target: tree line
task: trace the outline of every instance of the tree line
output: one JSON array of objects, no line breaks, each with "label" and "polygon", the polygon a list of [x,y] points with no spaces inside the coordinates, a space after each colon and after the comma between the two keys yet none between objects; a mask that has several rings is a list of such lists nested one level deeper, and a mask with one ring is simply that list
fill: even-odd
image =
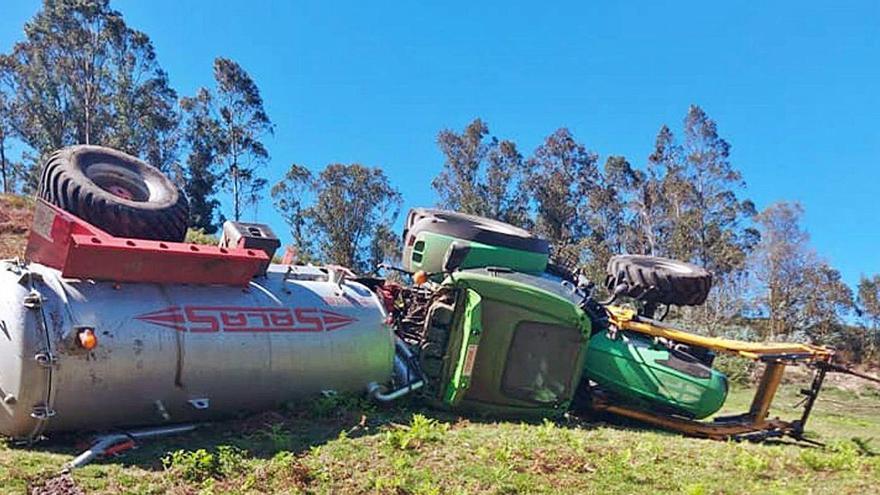
[{"label": "tree line", "polygon": [[[679,310],[675,315],[715,335],[747,327],[758,338],[799,339],[845,347],[858,359],[880,355],[880,275],[864,276],[854,291],[844,283],[839,272],[814,250],[802,225],[803,207],[783,201],[759,211],[747,195],[746,183],[730,159],[731,145],[720,136],[716,122],[699,106],[690,106],[677,130],[663,124],[655,137],[653,152],[636,166],[624,156],[601,157],[563,127],[553,131],[526,156],[514,141],[493,135],[485,121],[476,118],[462,130],[444,129],[436,137],[443,168],[431,183],[441,207],[497,219],[530,229],[551,241],[556,262],[585,271],[592,280],[601,282],[608,259],[616,253],[640,253],[686,260],[708,268],[715,276],[715,286],[705,307]],[[183,97],[172,88],[147,34],[132,28],[107,0],[44,0],[41,10],[24,26],[24,39],[0,56],[0,174],[4,193],[32,193],[43,157],[56,149],[78,143],[110,146],[140,157],[174,177],[191,202],[190,227],[205,234],[214,234],[227,215],[240,220],[268,194],[289,228],[299,260],[330,262],[368,271],[380,262],[395,262],[400,256],[400,241],[393,229],[403,203],[402,196],[380,167],[333,163],[318,172],[296,163],[273,185],[259,172],[271,159],[264,140],[275,131],[256,82],[239,63],[221,56],[214,61],[211,85]]]}]

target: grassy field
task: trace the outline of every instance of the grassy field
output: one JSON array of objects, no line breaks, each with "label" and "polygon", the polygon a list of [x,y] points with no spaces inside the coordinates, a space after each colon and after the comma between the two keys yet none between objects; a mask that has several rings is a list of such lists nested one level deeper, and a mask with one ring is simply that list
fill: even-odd
[{"label": "grassy field", "polygon": [[[687,494],[734,493],[876,493],[880,485],[880,395],[876,388],[853,391],[830,389],[825,392],[808,427],[815,439],[827,443],[826,449],[790,443],[738,444],[686,438],[629,424],[587,418],[532,424],[470,420],[412,408],[380,409],[352,398],[323,398],[293,412],[278,412],[209,426],[191,434],[149,443],[121,457],[102,460],[73,473],[73,479],[57,477],[59,467],[76,453],[72,438],[61,438],[30,448],[6,446],[0,451],[0,492],[23,493],[49,482],[51,488],[76,487],[86,493],[255,493],[683,493]],[[773,413],[791,417],[799,384],[789,384],[781,392]],[[748,389],[733,390],[727,407],[731,412],[747,408],[750,398]],[[51,493],[83,493],[60,490]]]}]

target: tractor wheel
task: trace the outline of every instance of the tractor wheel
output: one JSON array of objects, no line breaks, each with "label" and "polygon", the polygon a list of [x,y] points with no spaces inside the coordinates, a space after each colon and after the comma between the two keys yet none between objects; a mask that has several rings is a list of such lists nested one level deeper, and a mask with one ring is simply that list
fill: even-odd
[{"label": "tractor wheel", "polygon": [[121,237],[178,242],[183,241],[186,235],[189,205],[186,198],[170,180],[157,169],[137,159],[119,151],[97,146],[74,146],[57,151],[50,156],[44,167],[38,192],[39,197],[82,219],[114,236]]},{"label": "tractor wheel", "polygon": [[405,239],[415,234],[411,228],[422,220],[428,218],[432,220],[430,224],[421,224],[415,228],[423,228],[435,233],[446,235],[458,239],[477,242],[493,246],[539,253],[549,253],[549,245],[546,240],[536,237],[526,230],[497,220],[445,210],[422,208],[417,208],[410,211],[406,224]]},{"label": "tractor wheel", "polygon": [[706,270],[689,263],[658,257],[630,255],[619,255],[611,258],[607,267],[606,287],[613,293],[655,303],[684,306],[696,306],[704,303],[711,287],[712,275]]}]

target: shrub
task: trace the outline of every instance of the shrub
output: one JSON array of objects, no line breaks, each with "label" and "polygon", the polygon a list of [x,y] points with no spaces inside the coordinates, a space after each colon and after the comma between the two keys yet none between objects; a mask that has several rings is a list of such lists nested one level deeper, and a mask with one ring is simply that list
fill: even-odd
[{"label": "shrub", "polygon": [[758,365],[755,361],[735,356],[724,354],[719,354],[714,361],[713,367],[726,375],[730,383],[745,385],[750,385],[754,380],[754,375]]},{"label": "shrub", "polygon": [[187,243],[203,245],[210,245],[215,246],[219,245],[219,238],[213,235],[207,234],[201,229],[193,229],[191,228],[187,230],[185,241]]}]

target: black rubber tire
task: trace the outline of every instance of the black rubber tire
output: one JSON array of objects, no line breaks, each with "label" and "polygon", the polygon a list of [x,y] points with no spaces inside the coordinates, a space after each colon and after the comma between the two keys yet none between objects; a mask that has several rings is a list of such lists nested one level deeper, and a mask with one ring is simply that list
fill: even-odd
[{"label": "black rubber tire", "polygon": [[665,258],[633,255],[619,255],[611,258],[607,266],[607,275],[606,286],[612,293],[641,299],[647,302],[684,306],[694,306],[703,304],[707,298],[712,282],[712,275],[707,270],[692,264]]},{"label": "black rubber tire", "polygon": [[[549,244],[546,240],[536,237],[526,230],[503,222],[482,217],[444,210],[423,208],[416,208],[409,211],[404,234],[404,240],[422,230],[450,236],[458,239],[477,242],[488,245],[508,248],[544,254],[549,254]],[[424,219],[432,219],[425,223]]]},{"label": "black rubber tire", "polygon": [[104,147],[80,145],[59,150],[50,155],[44,167],[38,191],[39,197],[117,237],[180,242],[185,239],[187,229],[189,205],[187,199],[169,179],[157,169],[138,159],[116,150]]}]

